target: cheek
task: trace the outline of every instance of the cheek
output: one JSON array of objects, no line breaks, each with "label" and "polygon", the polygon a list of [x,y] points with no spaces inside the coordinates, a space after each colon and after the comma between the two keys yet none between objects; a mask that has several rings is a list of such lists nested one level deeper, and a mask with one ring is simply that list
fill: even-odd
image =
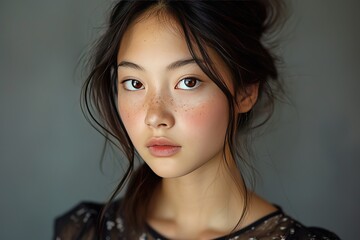
[{"label": "cheek", "polygon": [[132,127],[138,125],[141,118],[141,111],[138,110],[142,108],[140,104],[133,101],[130,103],[124,99],[119,99],[118,102],[118,111],[121,119],[128,133],[131,134],[132,130],[136,128]]},{"label": "cheek", "polygon": [[189,107],[184,109],[179,117],[183,120],[181,124],[183,129],[190,129],[192,135],[199,137],[200,136],[210,136],[217,135],[218,137],[226,135],[225,134],[228,122],[228,105],[226,99],[222,96],[214,96],[213,100],[204,101],[204,102],[195,107]]}]

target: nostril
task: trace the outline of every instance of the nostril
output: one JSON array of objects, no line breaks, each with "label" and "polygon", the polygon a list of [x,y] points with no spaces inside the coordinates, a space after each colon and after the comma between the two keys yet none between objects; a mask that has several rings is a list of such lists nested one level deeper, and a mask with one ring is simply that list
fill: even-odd
[{"label": "nostril", "polygon": [[170,128],[174,123],[174,117],[172,113],[172,110],[161,104],[156,104],[156,102],[161,103],[161,101],[154,101],[152,105],[148,106],[147,112],[145,118],[145,124],[150,127],[155,128]]}]

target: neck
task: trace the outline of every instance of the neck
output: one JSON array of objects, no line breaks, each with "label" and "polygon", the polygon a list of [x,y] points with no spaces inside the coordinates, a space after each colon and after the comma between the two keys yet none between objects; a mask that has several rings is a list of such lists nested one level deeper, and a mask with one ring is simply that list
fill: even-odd
[{"label": "neck", "polygon": [[159,185],[154,195],[150,208],[151,210],[149,214],[151,219],[170,222],[182,229],[213,229],[219,232],[230,232],[237,224],[245,205],[243,195],[245,188],[235,164],[230,164],[227,166],[223,159],[220,158],[212,163],[202,167],[193,172],[179,178],[163,179]]}]

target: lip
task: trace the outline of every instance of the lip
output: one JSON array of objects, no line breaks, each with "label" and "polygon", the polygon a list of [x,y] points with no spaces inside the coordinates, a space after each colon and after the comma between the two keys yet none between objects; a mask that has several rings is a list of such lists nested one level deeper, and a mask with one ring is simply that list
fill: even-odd
[{"label": "lip", "polygon": [[180,151],[181,150],[181,146],[166,138],[162,137],[156,137],[158,138],[154,138],[150,139],[146,145],[151,155],[155,157],[169,157],[174,155]]}]

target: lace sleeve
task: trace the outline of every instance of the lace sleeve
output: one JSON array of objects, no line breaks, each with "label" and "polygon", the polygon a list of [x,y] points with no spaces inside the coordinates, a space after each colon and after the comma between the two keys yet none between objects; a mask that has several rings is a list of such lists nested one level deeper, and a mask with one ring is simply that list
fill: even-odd
[{"label": "lace sleeve", "polygon": [[92,203],[84,203],[79,204],[75,207],[60,217],[56,218],[55,223],[54,240],[95,240],[97,235],[96,233],[98,216],[101,209],[101,205]]},{"label": "lace sleeve", "polygon": [[305,227],[301,226],[300,228],[299,226],[295,234],[293,235],[290,234],[286,240],[340,240],[340,238],[335,234],[334,233],[322,228],[314,227]]}]

